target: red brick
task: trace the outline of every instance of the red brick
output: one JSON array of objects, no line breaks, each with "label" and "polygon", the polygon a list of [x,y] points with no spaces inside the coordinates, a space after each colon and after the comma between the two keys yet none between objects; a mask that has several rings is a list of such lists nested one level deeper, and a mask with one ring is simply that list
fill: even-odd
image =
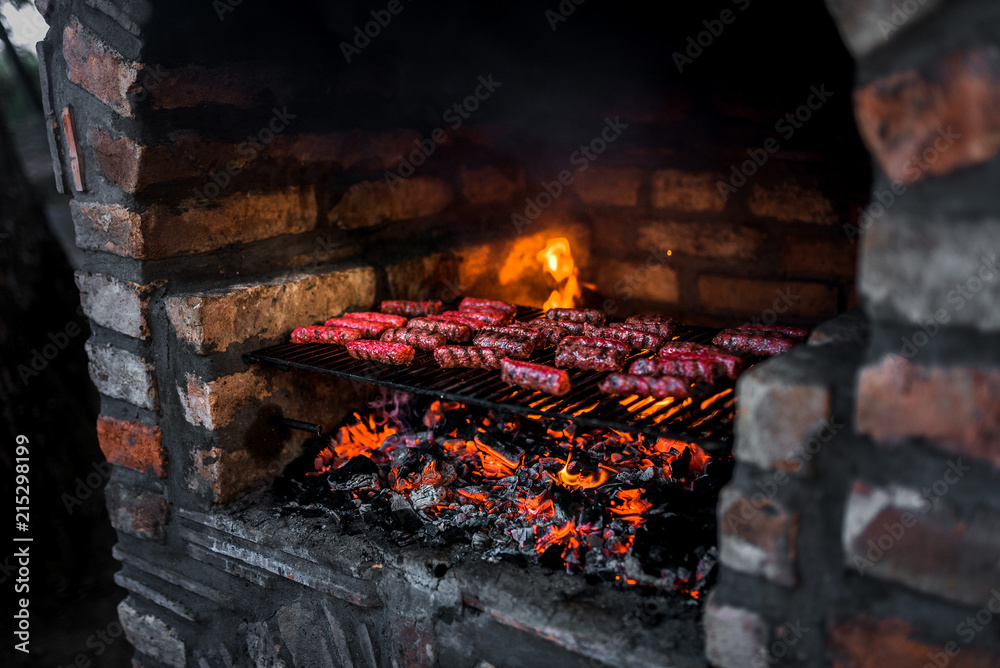
[{"label": "red brick", "polygon": [[606,168],[591,166],[584,171],[577,173],[574,183],[570,186],[581,200],[588,204],[619,206],[636,206],[644,175],[641,169],[635,168]]},{"label": "red brick", "polygon": [[147,85],[153,109],[171,109],[192,108],[204,105],[224,105],[247,109],[259,106],[262,93],[267,92],[267,98],[286,99],[290,97],[290,83],[286,71],[279,67],[268,67],[255,64],[233,64],[215,68],[210,68],[194,65],[170,69],[155,67],[148,68],[156,77],[156,85]]},{"label": "red brick", "polygon": [[284,276],[267,283],[239,284],[213,290],[174,296],[166,300],[167,314],[179,338],[200,354],[226,350],[231,345],[253,339],[261,343],[274,342],[290,333],[295,327],[316,324],[341,313],[350,306],[371,307],[374,299],[374,271],[370,268],[355,268],[316,275],[299,274]]},{"label": "red brick", "polygon": [[507,202],[525,190],[525,182],[523,170],[518,169],[515,174],[510,175],[495,167],[488,166],[480,168],[471,168],[463,167],[459,173],[462,194],[465,199],[474,204],[483,204]]},{"label": "red brick", "polygon": [[980,508],[968,513],[957,513],[941,500],[948,497],[953,487],[963,485],[962,478],[971,470],[970,463],[958,458],[943,466],[934,480],[925,479],[926,487],[921,489],[899,485],[872,488],[859,481],[855,482],[846,504],[842,537],[845,561],[862,575],[873,575],[882,579],[902,584],[913,589],[970,605],[983,605],[993,596],[1000,571],[1000,513]]},{"label": "red brick", "polygon": [[128,94],[136,92],[140,83],[140,64],[129,60],[103,42],[91,31],[85,27],[75,18],[71,18],[63,33],[63,54],[67,64],[67,75],[71,81],[82,87],[121,115],[132,117],[132,107],[127,98]]},{"label": "red brick", "polygon": [[680,298],[680,286],[677,272],[672,268],[661,263],[625,262],[614,260],[604,260],[598,265],[596,282],[601,293],[620,303],[635,299],[664,303],[677,303]]},{"label": "red brick", "polygon": [[111,481],[105,488],[105,497],[111,522],[116,530],[144,539],[162,541],[165,537],[163,528],[167,520],[168,510],[167,502],[162,494],[129,487]]},{"label": "red brick", "polygon": [[892,180],[904,184],[919,183],[927,174],[938,176],[991,159],[1000,149],[1000,50],[993,46],[979,48],[956,49],[941,59],[920,68],[895,73],[857,89],[854,94],[855,112],[862,138],[885,172]]},{"label": "red brick", "polygon": [[238,151],[237,144],[207,141],[198,137],[185,136],[168,143],[150,146],[136,142],[125,136],[113,138],[103,129],[94,127],[90,129],[89,140],[94,150],[98,168],[101,174],[127,192],[134,193],[142,190],[152,184],[190,177],[207,178],[212,171],[227,169],[231,171],[241,169],[247,163],[247,155]]},{"label": "red brick", "polygon": [[734,226],[723,223],[709,223],[653,221],[643,223],[638,229],[638,244],[634,240],[635,226],[629,226],[627,233],[619,235],[623,243],[635,247],[665,250],[701,257],[744,260],[754,260],[765,237],[763,233],[745,226]]},{"label": "red brick", "polygon": [[396,299],[421,300],[429,299],[440,300],[454,299],[462,292],[456,284],[459,273],[456,259],[448,253],[431,253],[413,259],[390,265],[385,268],[389,294]]},{"label": "red brick", "polygon": [[237,243],[248,243],[286,234],[295,234],[315,229],[318,214],[314,190],[310,187],[293,186],[280,191],[264,192],[236,192],[202,207],[194,198],[177,205],[155,204],[142,211],[134,211],[117,204],[70,201],[75,226],[77,245],[86,249],[99,250],[137,259],[149,260],[210,251]]},{"label": "red brick", "polygon": [[391,185],[385,180],[360,182],[350,187],[330,213],[331,218],[335,220],[342,229],[353,229],[374,226],[384,222],[423,218],[440,212],[451,203],[453,195],[451,187],[445,182],[433,177],[416,176],[396,182]]},{"label": "red brick", "polygon": [[756,216],[764,218],[773,218],[783,222],[795,222],[830,225],[840,222],[829,199],[821,192],[796,184],[786,183],[771,187],[765,187],[758,184],[754,184],[749,206],[751,213]]},{"label": "red brick", "polygon": [[757,612],[732,606],[714,603],[714,593],[706,603],[704,615],[704,625],[706,637],[706,655],[710,662],[718,668],[744,668],[757,665],[766,665],[768,639],[770,634],[768,625]]},{"label": "red brick", "polygon": [[[897,618],[879,618],[866,614],[838,619],[832,623],[828,636],[828,649],[834,668],[871,668],[918,667],[940,665],[949,668],[994,668],[1000,664],[1000,656],[978,647],[970,647],[963,642],[953,641],[944,645],[934,644],[917,639],[915,630],[907,621]],[[932,657],[937,657],[945,663],[936,663]],[[951,649],[953,654],[946,653],[946,648]]]},{"label": "red brick", "polygon": [[159,478],[166,477],[165,461],[166,453],[162,444],[162,432],[158,426],[101,416],[97,422],[97,431],[101,449],[109,463],[129,468],[144,473],[152,472]]},{"label": "red brick", "polygon": [[722,311],[745,314],[760,317],[770,311],[787,310],[778,314],[778,318],[803,318],[816,319],[831,317],[837,313],[838,295],[835,287],[822,284],[797,281],[784,282],[767,279],[747,279],[703,274],[698,281],[699,301],[704,309],[711,311]]},{"label": "red brick", "polygon": [[325,134],[302,134],[292,135],[284,134],[276,136],[268,149],[269,156],[275,158],[289,158],[303,163],[336,162],[342,170],[388,170],[397,168],[402,157],[415,149],[422,136],[416,130],[396,129],[382,132],[367,132],[359,130]]},{"label": "red brick", "polygon": [[764,578],[787,587],[794,587],[797,583],[795,560],[795,544],[799,519],[798,513],[791,513],[779,503],[760,492],[753,495],[746,495],[730,484],[722,491],[718,508],[720,532],[720,560],[725,567]]},{"label": "red brick", "polygon": [[891,444],[910,437],[922,437],[935,441],[937,446],[947,452],[989,462],[1000,469],[1000,370],[980,368],[927,366],[915,363],[898,354],[891,354],[861,369],[858,382],[857,423],[859,432]]},{"label": "red brick", "polygon": [[716,187],[717,175],[707,172],[689,172],[673,169],[655,171],[652,176],[652,188],[651,192],[653,207],[663,208],[686,212],[720,212],[724,210],[725,203]]},{"label": "red brick", "polygon": [[795,276],[810,276],[840,278],[854,278],[856,274],[857,256],[857,247],[849,242],[846,237],[831,239],[825,238],[787,237],[782,244],[782,265],[786,272]]}]

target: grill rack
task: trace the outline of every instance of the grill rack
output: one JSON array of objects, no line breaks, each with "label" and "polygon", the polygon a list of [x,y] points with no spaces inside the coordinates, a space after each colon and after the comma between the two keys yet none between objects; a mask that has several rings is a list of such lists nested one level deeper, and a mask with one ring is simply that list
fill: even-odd
[{"label": "grill rack", "polygon": [[[430,395],[443,399],[495,410],[570,419],[585,426],[616,429],[696,443],[710,451],[728,451],[732,445],[735,410],[735,381],[721,377],[711,386],[695,386],[689,398],[620,397],[599,393],[597,386],[606,373],[576,369],[568,369],[572,388],[568,394],[558,397],[505,384],[496,370],[438,367],[430,352],[417,350],[413,363],[407,366],[388,365],[352,358],[343,346],[309,343],[303,344],[283,343],[245,354],[246,361],[270,365],[283,370],[303,370],[346,378],[356,382]],[[719,330],[706,327],[683,326],[675,339],[708,344]],[[532,354],[530,361],[553,365],[556,347],[549,346]],[[543,315],[542,310],[519,307],[517,320],[529,320]],[[632,351],[625,364],[639,357],[651,357],[653,353]],[[757,358],[748,358],[746,367],[750,367]]]}]

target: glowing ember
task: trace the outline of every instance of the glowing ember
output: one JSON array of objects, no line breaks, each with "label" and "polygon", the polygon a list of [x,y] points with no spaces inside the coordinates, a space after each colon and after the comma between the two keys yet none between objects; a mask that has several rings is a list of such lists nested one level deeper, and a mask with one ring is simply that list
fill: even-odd
[{"label": "glowing ember", "polygon": [[574,307],[579,300],[581,295],[578,279],[578,270],[573,259],[568,238],[563,237],[548,239],[546,247],[537,253],[536,258],[560,287],[554,290],[544,304],[543,309]]}]

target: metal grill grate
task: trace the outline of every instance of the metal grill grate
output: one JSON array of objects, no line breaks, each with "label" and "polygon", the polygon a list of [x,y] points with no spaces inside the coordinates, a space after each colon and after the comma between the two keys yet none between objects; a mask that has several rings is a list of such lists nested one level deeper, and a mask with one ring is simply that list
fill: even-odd
[{"label": "metal grill grate", "polygon": [[[629,396],[624,398],[599,393],[597,386],[606,373],[572,369],[568,370],[572,387],[568,394],[560,397],[508,385],[500,381],[500,371],[439,367],[429,352],[418,351],[413,363],[407,366],[393,366],[352,358],[343,346],[286,343],[269,347],[244,355],[248,361],[272,365],[285,370],[299,369],[347,378],[358,382],[431,395],[444,399],[498,410],[569,418],[584,425],[645,433],[699,443],[710,449],[726,449],[731,445],[735,410],[735,382],[721,377],[711,386],[693,386],[691,396],[684,399]],[[705,327],[684,327],[676,339],[708,344],[719,330]],[[533,354],[530,361],[553,365],[555,348],[550,346]],[[543,312],[521,307],[518,320],[525,320],[540,316]],[[626,364],[634,359],[652,354],[632,352]]]}]

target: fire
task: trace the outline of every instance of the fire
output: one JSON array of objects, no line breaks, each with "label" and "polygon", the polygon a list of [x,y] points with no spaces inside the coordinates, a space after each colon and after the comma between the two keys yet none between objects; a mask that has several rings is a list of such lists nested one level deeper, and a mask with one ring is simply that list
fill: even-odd
[{"label": "fire", "polygon": [[579,300],[582,295],[578,280],[578,271],[571,252],[569,240],[564,237],[548,239],[546,247],[537,253],[536,258],[556,282],[562,286],[554,290],[544,304],[544,309],[573,307]]},{"label": "fire", "polygon": [[569,489],[589,489],[597,487],[606,483],[610,476],[607,470],[602,469],[597,472],[584,472],[577,474],[569,472],[570,459],[567,459],[565,465],[558,473],[558,480],[561,485]]},{"label": "fire", "polygon": [[341,467],[354,456],[361,455],[371,458],[373,452],[379,449],[387,438],[397,433],[396,428],[386,425],[380,426],[376,424],[374,414],[369,414],[367,421],[355,412],[356,423],[343,426],[338,430],[331,447],[324,448],[317,456],[315,464],[318,471],[322,471]]}]

